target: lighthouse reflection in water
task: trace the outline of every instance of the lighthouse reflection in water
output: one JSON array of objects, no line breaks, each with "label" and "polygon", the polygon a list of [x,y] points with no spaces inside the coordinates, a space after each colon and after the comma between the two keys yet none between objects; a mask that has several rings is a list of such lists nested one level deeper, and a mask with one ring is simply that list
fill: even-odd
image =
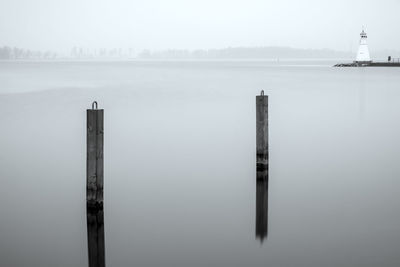
[{"label": "lighthouse reflection in water", "polygon": [[261,243],[267,238],[268,232],[268,170],[257,168],[256,196],[256,216],[255,231],[256,239],[259,239]]}]

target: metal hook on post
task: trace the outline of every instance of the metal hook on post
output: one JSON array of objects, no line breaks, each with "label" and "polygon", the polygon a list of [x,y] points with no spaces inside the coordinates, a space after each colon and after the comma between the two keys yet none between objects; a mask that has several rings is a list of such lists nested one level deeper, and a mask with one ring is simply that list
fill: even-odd
[{"label": "metal hook on post", "polygon": [[261,96],[264,96],[264,90],[261,90]]},{"label": "metal hook on post", "polygon": [[97,110],[98,109],[98,105],[97,101],[94,101],[92,104],[92,110],[96,109]]}]

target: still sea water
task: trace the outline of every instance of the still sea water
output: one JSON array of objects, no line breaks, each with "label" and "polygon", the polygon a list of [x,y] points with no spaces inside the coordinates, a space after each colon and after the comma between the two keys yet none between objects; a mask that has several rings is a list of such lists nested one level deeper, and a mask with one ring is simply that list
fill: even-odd
[{"label": "still sea water", "polygon": [[[107,266],[305,266],[400,266],[400,68],[333,68],[334,61],[157,61],[85,62],[2,62],[0,69],[0,266],[88,266],[88,253],[86,215],[86,110],[95,99],[105,111],[104,196],[105,257]],[[268,231],[263,241],[256,237],[255,97],[263,89],[269,97],[269,123],[270,165],[268,197]]]}]

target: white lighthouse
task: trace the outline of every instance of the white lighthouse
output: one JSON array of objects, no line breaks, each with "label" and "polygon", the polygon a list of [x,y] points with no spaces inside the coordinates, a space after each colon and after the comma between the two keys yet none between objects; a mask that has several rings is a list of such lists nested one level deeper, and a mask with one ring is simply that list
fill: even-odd
[{"label": "white lighthouse", "polygon": [[368,47],[367,42],[367,35],[365,31],[364,32],[364,28],[360,34],[360,42],[358,50],[356,59],[356,63],[370,63],[373,61],[371,61]]}]

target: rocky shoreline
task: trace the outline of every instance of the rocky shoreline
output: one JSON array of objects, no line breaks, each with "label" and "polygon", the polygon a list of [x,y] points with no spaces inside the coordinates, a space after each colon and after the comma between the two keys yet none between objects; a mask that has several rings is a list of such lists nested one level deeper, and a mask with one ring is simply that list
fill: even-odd
[{"label": "rocky shoreline", "polygon": [[400,67],[400,63],[398,62],[368,62],[366,63],[355,62],[351,63],[339,63],[333,66],[336,67]]}]

